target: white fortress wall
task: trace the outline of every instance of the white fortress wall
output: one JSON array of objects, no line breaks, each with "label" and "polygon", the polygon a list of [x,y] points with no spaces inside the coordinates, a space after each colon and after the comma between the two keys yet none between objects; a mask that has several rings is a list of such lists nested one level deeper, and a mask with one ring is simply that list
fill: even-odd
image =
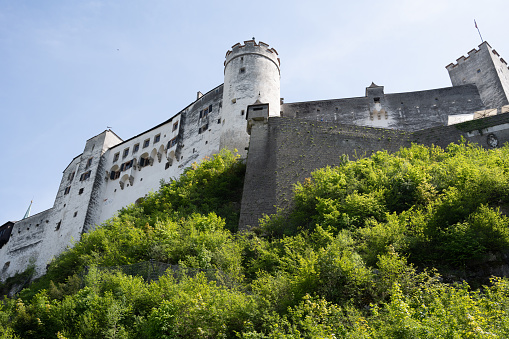
[{"label": "white fortress wall", "polygon": [[120,209],[135,202],[151,191],[157,191],[160,186],[161,180],[168,181],[179,177],[187,166],[207,156],[211,156],[219,151],[219,141],[222,123],[221,116],[222,84],[204,95],[167,121],[122,143],[111,148],[105,153],[104,180],[106,184],[100,202],[100,215],[94,223],[99,224],[112,217]]},{"label": "white fortress wall", "polygon": [[19,221],[14,224],[10,239],[0,250],[0,279],[4,279],[26,269],[30,263],[34,263],[36,270],[36,276],[43,274],[47,265],[53,257],[58,255],[75,241],[80,239],[86,221],[95,180],[99,174],[98,167],[101,162],[104,150],[122,141],[110,131],[106,131],[86,141],[84,152],[73,159],[63,172],[62,179],[52,208]]}]

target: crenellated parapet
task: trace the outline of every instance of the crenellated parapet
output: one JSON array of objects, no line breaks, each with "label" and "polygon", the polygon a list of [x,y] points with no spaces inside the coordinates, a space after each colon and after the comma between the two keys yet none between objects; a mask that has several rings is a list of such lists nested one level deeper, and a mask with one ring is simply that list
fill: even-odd
[{"label": "crenellated parapet", "polygon": [[265,43],[260,41],[257,44],[255,40],[244,41],[244,44],[237,43],[231,47],[231,50],[228,50],[225,56],[224,66],[226,67],[232,60],[242,57],[246,55],[256,55],[265,57],[272,61],[276,65],[279,71],[280,67],[280,59],[276,50]]},{"label": "crenellated parapet", "polygon": [[469,61],[471,59],[475,58],[479,52],[483,50],[487,50],[489,51],[500,60],[500,62],[506,65],[507,66],[508,65],[506,61],[501,57],[500,56],[498,52],[491,47],[487,41],[484,41],[484,42],[480,44],[478,49],[475,48],[471,50],[467,53],[468,57],[462,56],[457,59],[456,58],[456,63],[451,63],[446,66],[446,69],[449,71],[453,70],[456,67],[464,63]]}]

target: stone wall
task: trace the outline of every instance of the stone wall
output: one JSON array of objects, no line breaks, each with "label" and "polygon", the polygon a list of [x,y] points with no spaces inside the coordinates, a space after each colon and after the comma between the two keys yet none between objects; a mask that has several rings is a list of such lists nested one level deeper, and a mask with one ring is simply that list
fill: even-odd
[{"label": "stone wall", "polygon": [[[383,87],[374,85],[367,88],[365,97],[293,103],[286,103],[282,105],[283,116],[309,120],[366,126],[414,131],[437,126],[447,125],[449,115],[471,113],[485,109],[476,85],[465,85],[422,91],[403,93],[384,94]],[[379,105],[374,101],[378,99]]]},{"label": "stone wall", "polygon": [[[328,166],[337,166],[346,158],[353,160],[369,156],[375,152],[385,150],[391,153],[397,152],[401,147],[409,147],[413,143],[439,146],[444,148],[451,143],[457,143],[463,138],[487,148],[497,147],[509,141],[509,113],[472,121],[456,125],[435,127],[413,132],[342,124],[331,122],[320,122],[287,118],[270,118],[266,121],[254,121],[251,130],[251,139],[247,161],[246,178],[244,188],[239,229],[244,230],[258,225],[258,219],[265,214],[275,213],[278,208],[289,208],[292,200],[294,184],[302,181],[311,174],[314,170]],[[497,145],[492,144],[496,140]]]}]

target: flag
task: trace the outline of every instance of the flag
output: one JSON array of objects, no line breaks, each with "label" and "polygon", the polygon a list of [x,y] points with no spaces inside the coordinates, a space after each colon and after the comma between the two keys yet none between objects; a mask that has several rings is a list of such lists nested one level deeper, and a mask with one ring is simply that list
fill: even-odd
[{"label": "flag", "polygon": [[32,202],[32,200],[23,218],[24,219],[29,217],[30,215],[31,208]]},{"label": "flag", "polygon": [[475,18],[474,20],[475,28],[478,29],[478,28]]}]

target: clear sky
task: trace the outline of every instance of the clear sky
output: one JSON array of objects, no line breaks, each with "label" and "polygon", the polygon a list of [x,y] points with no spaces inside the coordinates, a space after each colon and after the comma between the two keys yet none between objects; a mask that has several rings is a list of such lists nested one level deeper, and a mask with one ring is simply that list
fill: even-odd
[{"label": "clear sky", "polygon": [[32,214],[52,207],[63,171],[73,158],[82,152],[87,139],[100,133],[108,127],[125,140],[168,119],[194,100],[198,91],[206,92],[223,82],[223,62],[226,51],[235,43],[255,38],[269,44],[277,50],[281,59],[281,96],[288,102],[364,96],[365,89],[372,81],[385,87],[386,94],[451,86],[445,66],[482,43],[474,24],[475,18],[485,40],[509,61],[507,14],[509,7],[507,0],[427,0],[351,1],[291,0],[226,1],[118,0],[103,1],[71,0],[52,1],[0,0],[0,115],[2,158],[0,169],[0,223],[21,219],[33,198]]}]

